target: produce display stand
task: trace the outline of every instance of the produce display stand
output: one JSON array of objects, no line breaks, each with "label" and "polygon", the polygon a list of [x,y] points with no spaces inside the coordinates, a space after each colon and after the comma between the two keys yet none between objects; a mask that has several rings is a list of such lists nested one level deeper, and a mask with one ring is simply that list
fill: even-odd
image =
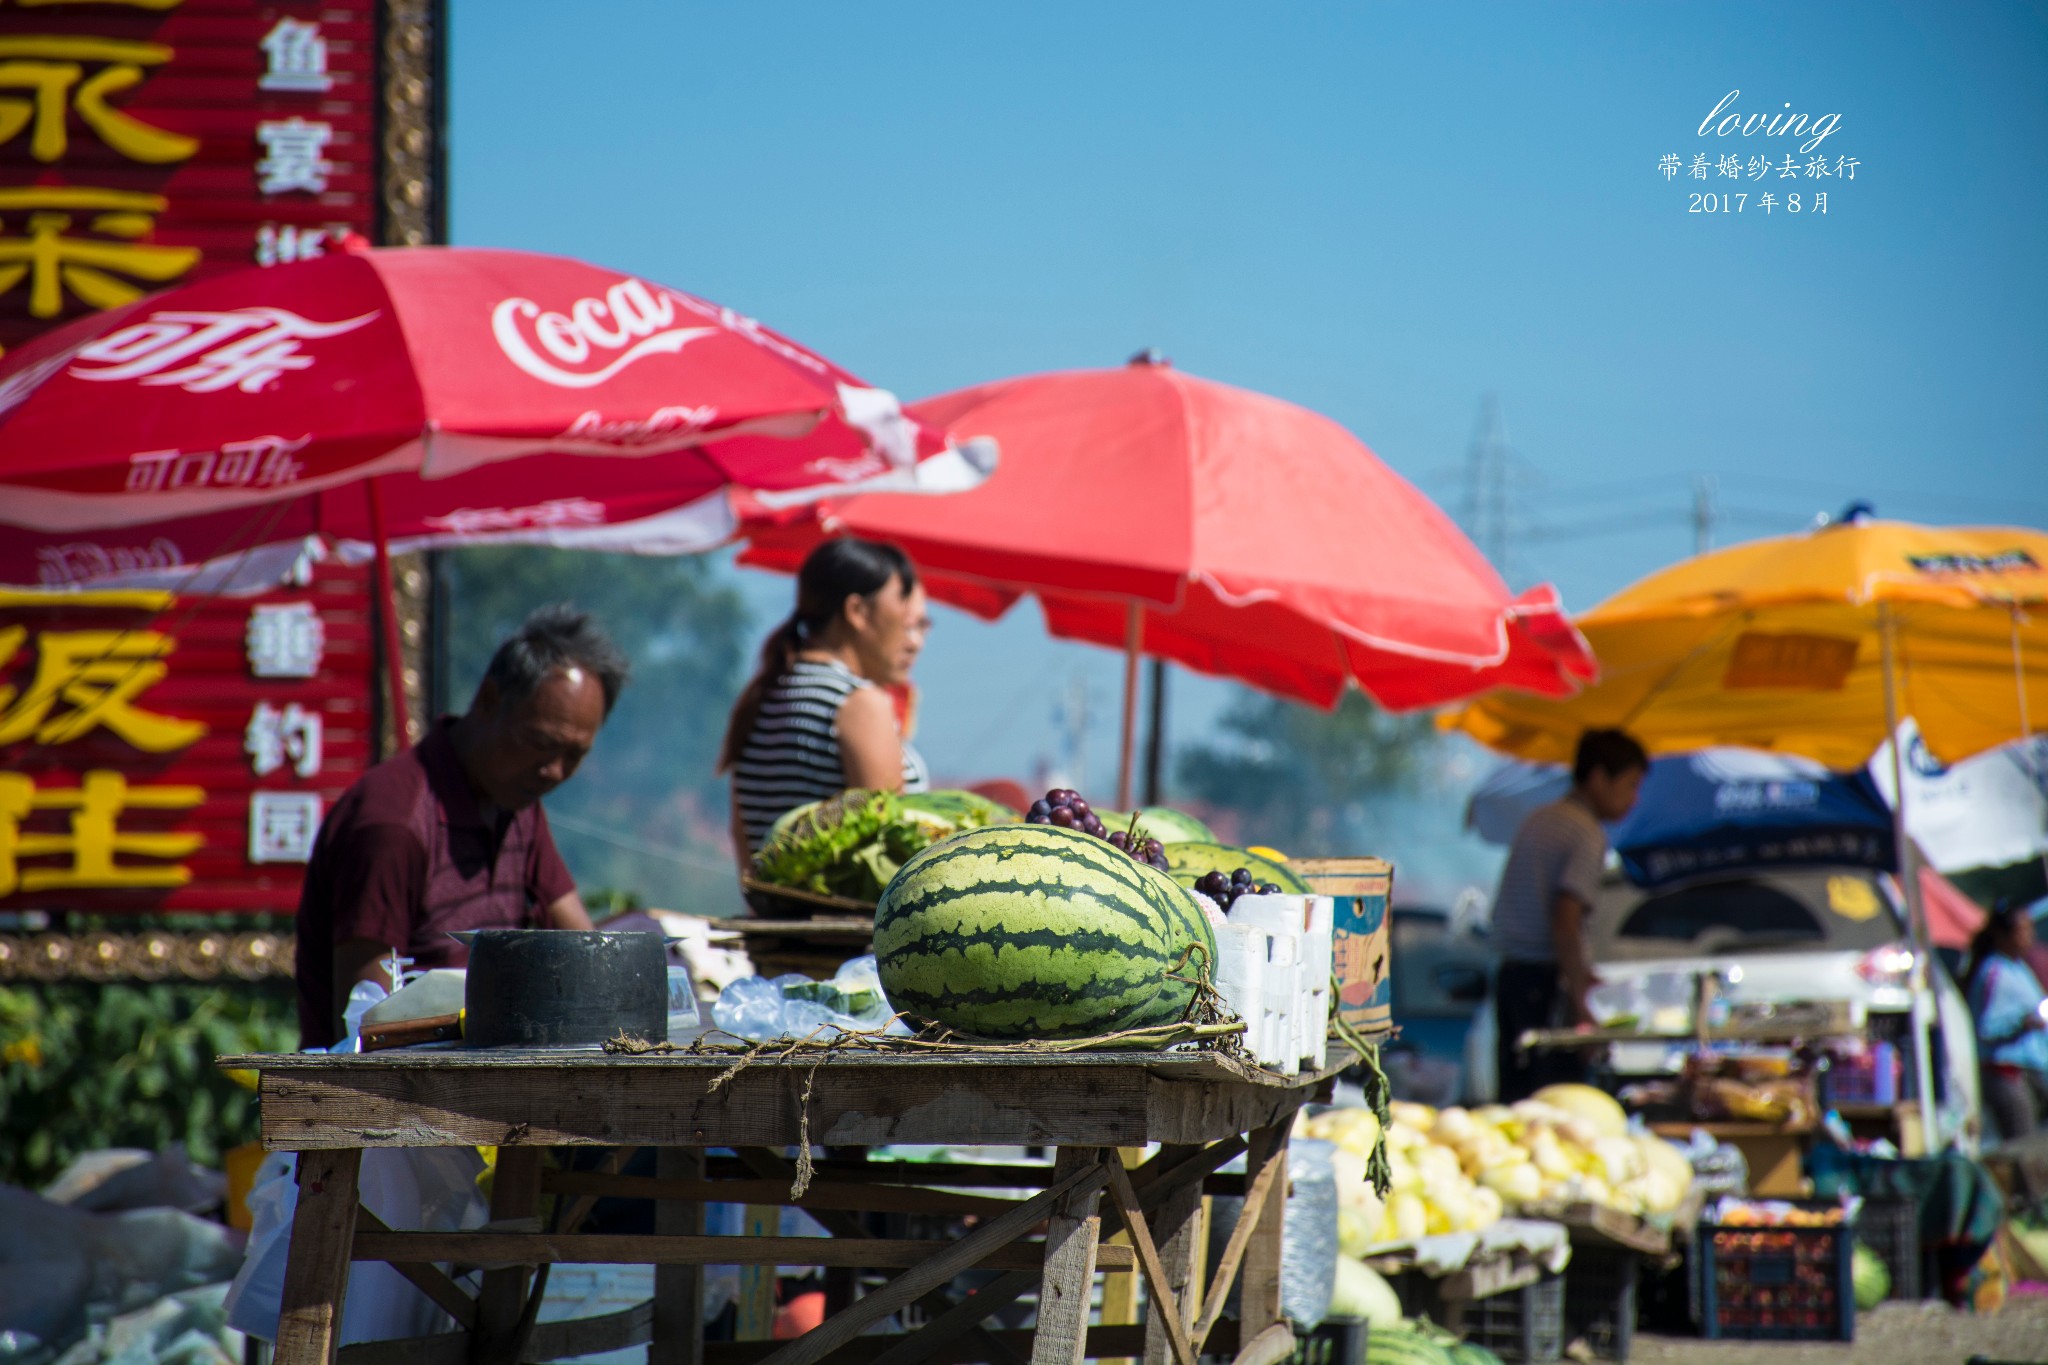
[{"label": "produce display stand", "polygon": [[[1863,1037],[1864,1029],[1848,1001],[1822,1001],[1781,1007],[1764,1017],[1732,1019],[1727,1025],[1698,1029],[1688,1033],[1653,1032],[1630,1029],[1550,1029],[1525,1031],[1517,1040],[1520,1048],[1587,1048],[1619,1043],[1662,1043],[1703,1047],[1715,1043],[1783,1044]],[[1760,1197],[1791,1198],[1805,1192],[1801,1161],[1809,1136],[1818,1129],[1815,1121],[1772,1123],[1748,1121],[1676,1119],[1649,1123],[1653,1133],[1683,1142],[1695,1129],[1740,1148],[1750,1171],[1750,1192]]]},{"label": "produce display stand", "polygon": [[[1537,1257],[1524,1248],[1513,1248],[1479,1258],[1446,1275],[1432,1276],[1420,1268],[1413,1250],[1399,1250],[1366,1255],[1365,1263],[1392,1283],[1407,1279],[1411,1289],[1422,1281],[1429,1282],[1423,1296],[1451,1311],[1471,1301],[1505,1293],[1536,1283],[1546,1272]],[[1440,1325],[1452,1325],[1439,1318]]]},{"label": "produce display stand", "polygon": [[1696,1185],[1665,1221],[1652,1222],[1618,1210],[1585,1202],[1526,1206],[1523,1215],[1551,1219],[1566,1227],[1572,1246],[1572,1258],[1564,1273],[1563,1316],[1568,1337],[1584,1341],[1596,1357],[1625,1362],[1631,1352],[1637,1309],[1637,1289],[1643,1266],[1670,1270],[1683,1260],[1682,1250],[1673,1246],[1677,1239],[1689,1239],[1705,1200]]},{"label": "produce display stand", "polygon": [[1585,1202],[1524,1205],[1516,1215],[1561,1223],[1566,1229],[1577,1255],[1579,1248],[1591,1246],[1655,1257],[1669,1255],[1672,1249],[1672,1229],[1696,1217],[1701,1203],[1697,1191],[1689,1192],[1669,1227],[1653,1223],[1617,1209]]},{"label": "produce display stand", "polygon": [[847,961],[870,952],[874,930],[873,908],[868,906],[865,914],[850,913],[841,907],[811,918],[775,919],[749,916],[708,921],[713,930],[737,932],[757,973],[767,978],[791,972],[827,980]]},{"label": "produce display stand", "polygon": [[1766,1044],[1862,1037],[1865,1028],[1847,1001],[1824,1001],[1809,1005],[1783,1007],[1769,1015],[1753,1019],[1733,1019],[1727,1024],[1688,1032],[1648,1031],[1630,1028],[1526,1030],[1517,1038],[1520,1049],[1596,1047],[1619,1043],[1707,1044],[1720,1042]]},{"label": "produce display stand", "polygon": [[[1322,1071],[1283,1078],[1214,1052],[989,1053],[924,1055],[844,1050],[752,1059],[738,1067],[731,1056],[423,1047],[364,1054],[266,1054],[220,1058],[221,1067],[257,1071],[265,1146],[299,1153],[298,1190],[275,1357],[279,1365],[504,1365],[650,1344],[650,1365],[808,1365],[823,1358],[886,1365],[932,1360],[1072,1365],[1086,1356],[1140,1356],[1150,1365],[1193,1365],[1198,1354],[1232,1354],[1239,1365],[1276,1365],[1294,1346],[1280,1311],[1279,1274],[1288,1136],[1296,1113],[1357,1057],[1335,1044]],[[791,1342],[704,1343],[701,1314],[704,1265],[848,1267],[902,1272]],[[472,1232],[394,1232],[358,1205],[357,1174],[366,1147],[496,1146],[491,1228]],[[336,1349],[351,1260],[387,1261],[452,1316],[462,1331]],[[534,1324],[528,1290],[535,1266],[605,1262],[655,1265],[655,1298],[624,1313],[566,1323]],[[823,1161],[800,1175],[783,1151],[902,1144],[1040,1146],[1057,1150],[1052,1166]],[[1244,1212],[1204,1293],[1194,1292],[1203,1192],[1242,1153]],[[800,1206],[832,1234],[824,1238],[704,1236],[704,1203]],[[1143,1325],[1088,1327],[1095,1271],[1135,1269],[1148,1283],[1150,1307]],[[973,1214],[977,1225],[955,1241],[871,1237],[859,1215],[867,1212]],[[655,1149],[656,1176],[543,1170],[542,1149],[560,1146],[613,1148],[605,1170],[616,1173],[631,1149]],[[599,1196],[655,1200],[653,1235],[576,1232]],[[1029,1332],[983,1330],[986,1317],[1035,1289],[1038,1326]],[[941,1292],[956,1275],[976,1267],[1005,1273],[959,1304]],[[907,1335],[863,1335],[914,1303],[927,1320]],[[435,1262],[485,1267],[480,1293],[465,1292]],[[1118,1150],[1162,1144],[1150,1160],[1127,1168]],[[1220,1319],[1232,1283],[1243,1304],[1237,1324]],[[972,1193],[993,1186],[1037,1191],[1019,1200]],[[1129,1246],[1103,1245],[1104,1222],[1127,1232]],[[549,1227],[540,1224],[543,1193],[557,1195]]]},{"label": "produce display stand", "polygon": [[834,912],[842,916],[865,916],[871,926],[876,906],[874,902],[828,894],[764,881],[749,875],[743,875],[740,879],[743,890],[813,910]]}]

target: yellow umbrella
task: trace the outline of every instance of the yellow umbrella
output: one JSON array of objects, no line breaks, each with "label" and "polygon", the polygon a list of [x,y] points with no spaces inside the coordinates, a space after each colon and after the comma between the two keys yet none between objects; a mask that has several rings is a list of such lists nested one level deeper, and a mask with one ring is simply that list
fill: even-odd
[{"label": "yellow umbrella", "polygon": [[1445,719],[1491,747],[1526,759],[1568,762],[1584,728],[1626,728],[1654,752],[1682,752],[1720,744],[1801,753],[1842,771],[1860,767],[1909,714],[1934,755],[1950,763],[2030,733],[2034,719],[2048,715],[2048,533],[2026,528],[1942,528],[1860,519],[1708,553],[1651,575],[1576,619],[1601,666],[1599,682],[1563,700],[1497,690]]},{"label": "yellow umbrella", "polygon": [[[2027,528],[1941,528],[1857,518],[1798,535],[1757,541],[1702,555],[1643,579],[1576,620],[1601,667],[1598,683],[1559,701],[1497,690],[1443,719],[1491,747],[1526,759],[1569,762],[1581,731],[1598,727],[1626,728],[1655,753],[1736,744],[1803,754],[1842,771],[1861,767],[1910,714],[1932,753],[1950,763],[2031,733],[2033,717],[2048,715],[2048,534]],[[1905,833],[1899,745],[1891,746],[1897,844],[1922,983],[1927,959],[1926,919]],[[1932,1071],[1922,989],[1912,995],[1915,1063],[1923,1133],[1934,1134]]]}]

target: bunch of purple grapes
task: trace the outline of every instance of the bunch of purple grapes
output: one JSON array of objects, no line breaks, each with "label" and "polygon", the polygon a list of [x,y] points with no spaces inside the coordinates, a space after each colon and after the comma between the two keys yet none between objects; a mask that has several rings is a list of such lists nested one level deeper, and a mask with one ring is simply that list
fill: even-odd
[{"label": "bunch of purple grapes", "polygon": [[1239,896],[1250,894],[1279,894],[1283,888],[1276,884],[1255,882],[1250,871],[1245,868],[1238,868],[1227,877],[1220,871],[1211,870],[1196,881],[1194,889],[1207,896],[1227,912]]},{"label": "bunch of purple grapes", "polygon": [[1150,838],[1133,839],[1128,831],[1108,831],[1089,803],[1073,789],[1052,789],[1032,805],[1025,816],[1027,824],[1048,824],[1071,829],[1104,839],[1119,850],[1161,871],[1169,870],[1161,841]]}]

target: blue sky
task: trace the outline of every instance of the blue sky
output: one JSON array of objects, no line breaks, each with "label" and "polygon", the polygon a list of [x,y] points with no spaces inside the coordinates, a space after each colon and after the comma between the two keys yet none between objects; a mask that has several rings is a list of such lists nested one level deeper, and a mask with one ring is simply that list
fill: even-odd
[{"label": "blue sky", "polygon": [[[2039,4],[1176,4],[587,5],[451,0],[452,239],[563,253],[642,273],[752,313],[907,398],[1035,369],[1114,364],[1150,345],[1199,374],[1275,394],[1332,416],[1456,513],[1483,394],[1498,395],[1511,454],[1507,574],[1517,585],[1548,578],[1580,609],[1691,549],[1694,481],[1714,478],[1720,541],[1788,531],[1859,496],[1883,514],[1937,522],[2048,522],[2048,10]],[[1047,643],[1029,605],[995,628],[947,615],[919,673],[929,698],[921,743],[941,773],[1018,773],[1055,748],[1054,695],[1079,675],[1092,691],[1091,785],[1110,780],[1118,662],[1105,652]],[[1857,160],[1855,179],[1665,180],[1660,156],[1802,156],[1793,137],[1696,135],[1711,108],[1738,88],[1734,111],[1839,116],[1824,151]],[[1196,682],[1175,692],[1174,740],[1200,737],[1229,690]],[[739,574],[764,618],[787,600],[784,581]],[[1688,213],[1694,192],[1747,193],[1741,213]]]}]

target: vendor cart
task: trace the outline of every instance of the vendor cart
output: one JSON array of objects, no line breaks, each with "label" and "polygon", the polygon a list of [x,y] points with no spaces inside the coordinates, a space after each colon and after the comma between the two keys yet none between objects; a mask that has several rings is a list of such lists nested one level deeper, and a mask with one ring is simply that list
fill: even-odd
[{"label": "vendor cart", "polygon": [[[748,1059],[717,1056],[433,1047],[358,1054],[223,1057],[221,1066],[258,1071],[265,1145],[299,1153],[299,1190],[276,1351],[278,1365],[508,1365],[651,1343],[650,1365],[808,1365],[830,1354],[893,1365],[922,1360],[1073,1363],[1087,1356],[1141,1356],[1152,1365],[1193,1365],[1198,1354],[1232,1354],[1243,1365],[1271,1365],[1293,1349],[1278,1303],[1287,1138],[1294,1113],[1357,1057],[1334,1045],[1325,1070],[1283,1078],[1214,1052],[918,1055],[840,1050]],[[851,1267],[902,1271],[790,1342],[703,1342],[701,1269],[716,1264]],[[497,1146],[491,1229],[469,1232],[392,1231],[358,1206],[356,1176],[366,1147]],[[351,1261],[387,1261],[449,1313],[460,1329],[435,1337],[336,1348]],[[527,1299],[535,1266],[597,1262],[655,1265],[654,1300],[607,1318],[535,1326]],[[1055,1148],[1053,1165],[1003,1167],[1001,1185],[1036,1190],[1014,1201],[988,1198],[989,1167],[827,1160],[800,1174],[784,1152],[898,1143]],[[824,1223],[830,1238],[704,1236],[704,1204],[795,1204]],[[1200,1302],[1193,1283],[1204,1187],[1240,1187],[1247,1207]],[[1089,1327],[1091,1283],[1097,1269],[1136,1269],[1146,1281],[1151,1305],[1144,1325]],[[542,1150],[556,1145],[657,1150],[657,1176],[543,1171]],[[978,1223],[957,1241],[869,1237],[860,1212],[974,1213]],[[655,1234],[610,1236],[575,1230],[598,1196],[656,1200]],[[984,1330],[988,1316],[1035,1289],[1038,1326],[1028,1333]],[[975,1266],[1007,1273],[959,1304],[941,1293],[954,1276]],[[924,1308],[925,1325],[905,1335],[864,1335],[912,1303]],[[435,1262],[486,1266],[480,1293],[465,1292]],[[1242,1291],[1238,1322],[1220,1320],[1233,1281]],[[1156,1155],[1128,1167],[1119,1151],[1155,1143]],[[1103,1245],[1105,1219],[1127,1231],[1129,1246]],[[1214,1174],[1242,1153],[1247,1168],[1240,1182]],[[543,1192],[558,1195],[550,1226],[537,1222]]]}]

